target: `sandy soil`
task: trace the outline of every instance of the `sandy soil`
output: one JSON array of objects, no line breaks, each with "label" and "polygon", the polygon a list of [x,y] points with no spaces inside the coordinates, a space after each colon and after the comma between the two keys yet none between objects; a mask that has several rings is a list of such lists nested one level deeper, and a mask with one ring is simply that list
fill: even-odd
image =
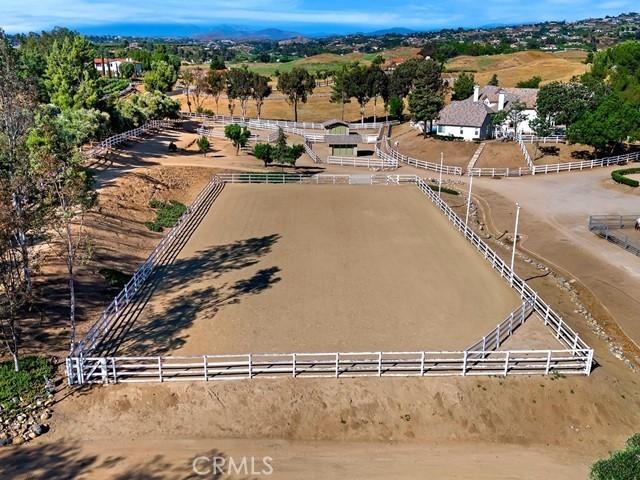
[{"label": "sandy soil", "polygon": [[[51,432],[25,447],[0,449],[0,476],[8,478],[97,478],[138,479],[189,478],[195,455],[272,456],[276,478],[372,478],[585,479],[590,463],[621,445],[640,425],[640,393],[637,376],[610,353],[606,342],[591,331],[568,294],[558,288],[556,281],[517,259],[517,269],[595,350],[598,367],[589,378],[545,378],[541,377],[315,380],[289,379],[236,382],[115,386],[76,391],[62,390],[52,421]],[[568,278],[576,276],[578,296],[617,342],[623,334],[613,330],[619,321],[631,333],[637,311],[638,273],[635,258],[586,231],[586,217],[591,213],[637,213],[638,190],[610,182],[610,168],[575,174],[492,181],[479,178],[474,189],[494,233],[512,229],[514,200],[520,200],[525,207],[521,221],[524,252],[541,257]],[[121,185],[122,213],[127,213],[128,185],[114,178],[112,186]],[[510,253],[488,237],[488,241],[505,259]],[[404,166],[402,172],[414,171]]]},{"label": "sandy soil", "polygon": [[577,144],[552,143],[550,144],[540,144],[540,148],[536,152],[536,148],[535,144],[527,144],[527,148],[531,156],[532,160],[536,165],[541,165],[574,162],[595,159],[596,157],[593,147]]},{"label": "sandy soil", "polygon": [[513,168],[528,167],[517,142],[503,142],[494,140],[492,141],[487,141],[484,149],[477,161],[475,167],[478,168]]},{"label": "sandy soil", "polygon": [[[640,302],[637,297],[640,286],[640,263],[636,257],[589,232],[587,226],[588,216],[595,214],[638,214],[636,189],[615,184],[609,177],[613,168],[595,169],[577,174],[542,175],[511,180],[507,182],[494,182],[484,179],[477,182],[479,195],[491,205],[492,214],[498,231],[512,230],[514,202],[519,201],[523,207],[521,220],[522,231],[525,236],[524,247],[576,278],[584,285],[587,294],[593,297],[605,307],[598,312],[601,321],[614,329],[618,325],[629,338],[637,343],[631,358],[636,354],[640,360],[640,324],[637,313],[640,308]],[[624,337],[619,341],[625,343]]]},{"label": "sandy soil", "polygon": [[433,138],[425,138],[421,133],[414,129],[413,130],[407,122],[394,128],[392,132],[392,142],[399,142],[399,151],[414,158],[428,161],[439,164],[441,152],[444,154],[444,165],[466,167],[479,145],[475,142],[453,141],[438,140]]},{"label": "sandy soil", "polygon": [[128,355],[151,354],[191,355],[246,352],[403,351],[460,349],[472,344],[503,320],[521,301],[415,187],[281,186],[257,186],[229,185],[168,271],[118,353]]}]

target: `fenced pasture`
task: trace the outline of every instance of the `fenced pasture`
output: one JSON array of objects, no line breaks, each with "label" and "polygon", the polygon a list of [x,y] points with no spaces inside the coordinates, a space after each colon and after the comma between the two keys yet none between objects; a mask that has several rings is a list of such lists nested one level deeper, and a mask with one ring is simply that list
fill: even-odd
[{"label": "fenced pasture", "polygon": [[[162,342],[147,344],[141,343],[143,355],[102,354],[99,348],[82,348],[66,362],[70,383],[105,383],[135,381],[212,380],[278,376],[390,376],[470,375],[547,374],[553,372],[567,374],[590,374],[593,352],[580,338],[526,283],[511,271],[506,263],[484,243],[420,177],[395,175],[322,176],[284,175],[279,179],[274,175],[231,174],[220,178],[223,183],[337,184],[364,185],[380,184],[389,185],[408,184],[416,186],[437,208],[427,216],[406,213],[409,229],[417,229],[413,236],[403,232],[401,242],[388,238],[383,247],[371,243],[368,257],[383,256],[395,250],[401,250],[413,254],[401,269],[404,276],[412,262],[420,266],[419,253],[429,249],[440,261],[432,261],[425,280],[412,282],[410,278],[404,278],[402,294],[391,289],[397,278],[389,284],[379,283],[385,277],[379,275],[379,266],[372,266],[365,276],[372,285],[361,282],[356,286],[370,288],[366,295],[359,295],[357,290],[340,285],[336,290],[353,312],[353,319],[365,320],[347,335],[338,335],[334,353],[280,353],[272,343],[272,353],[237,355],[231,352],[243,351],[242,339],[263,341],[264,337],[299,338],[288,324],[286,331],[276,331],[270,336],[264,335],[255,316],[242,327],[235,314],[214,328],[207,319],[188,322],[187,344],[189,338],[200,339],[207,335],[216,341],[239,328],[234,337],[228,337],[227,345],[217,349],[215,356],[178,348],[163,352],[157,348]],[[490,294],[501,291],[477,276],[482,269],[472,268],[472,282],[482,289],[482,298],[476,299],[458,291],[454,301],[447,301],[442,288],[456,289],[468,282],[448,282],[444,279],[454,271],[456,279],[476,260],[480,260],[498,272],[505,286],[510,287],[525,302],[496,327],[495,317],[478,326],[484,302],[488,300],[493,309],[497,300],[506,297],[504,293]],[[339,207],[325,202],[314,202],[317,206],[306,222],[295,221],[305,227],[300,229],[307,244],[314,238],[325,245],[333,243],[321,238],[328,228],[325,224],[321,234],[309,227],[323,208],[337,212],[349,205],[357,205],[359,216],[395,218],[406,207],[407,199],[402,196],[414,193],[410,187],[373,188],[361,187],[366,195],[385,195],[396,190],[403,199],[373,204],[358,202],[341,201]],[[558,347],[541,350],[496,350],[532,312],[537,315],[541,322],[558,341]],[[229,279],[249,292],[241,301],[252,312],[258,312],[260,307],[252,303],[267,293],[276,292],[281,282],[287,281],[286,270],[279,260],[269,268],[262,268],[249,278]],[[379,325],[367,309],[367,302],[361,303],[353,299],[360,298],[387,299],[405,299],[404,305],[393,305],[393,312],[386,326],[390,331],[375,328]],[[474,326],[483,328],[484,334],[473,333],[475,339],[451,351],[429,350],[428,339],[439,342],[438,347],[453,343],[431,338],[445,331],[459,340]],[[157,332],[192,312],[170,307],[172,302],[160,302],[160,308],[151,323]],[[312,252],[320,257],[317,262],[320,275],[310,275],[307,267],[302,275],[306,282],[329,282],[336,278],[332,258],[322,257],[322,249],[316,248]],[[395,348],[394,340],[402,330],[412,332],[411,338],[426,346],[427,350]],[[297,205],[315,189],[324,187],[292,186],[275,187],[266,185],[258,189],[301,189],[287,202]],[[459,240],[466,239],[467,245],[455,255],[435,251],[443,244],[459,247],[447,234],[460,232]],[[311,309],[293,314],[304,337],[313,331],[314,322],[304,322],[313,312],[313,304]],[[345,240],[353,238],[353,233],[362,230],[363,224],[346,222],[336,224],[335,232],[344,232]],[[424,223],[428,223],[436,236],[445,235],[431,247],[424,248]],[[207,290],[205,285],[200,285],[195,289],[200,293],[192,304],[218,296],[215,290]],[[417,308],[406,305],[427,294],[436,295],[427,308]],[[469,302],[473,309],[473,315],[451,314],[450,307]],[[237,217],[237,209],[220,208],[218,200],[212,210],[222,215],[222,219]],[[300,299],[287,288],[288,295],[280,297],[279,309],[291,309],[291,299]],[[261,235],[270,238],[268,247],[275,251],[280,247],[281,237]],[[244,226],[264,222],[261,215],[245,218]],[[347,346],[352,345],[358,346],[358,340],[371,345],[373,349],[361,348],[360,354]],[[447,307],[446,326],[437,320],[438,310]],[[173,287],[184,296],[184,280],[177,277]],[[381,206],[386,204],[403,207],[388,215]],[[451,264],[451,259],[460,258],[466,264],[463,270]],[[195,254],[206,246],[195,240],[191,248]],[[213,305],[211,312],[222,313],[227,306]],[[183,267],[181,271],[196,274],[200,270]],[[343,191],[359,191],[348,187],[328,187]],[[439,225],[438,218],[451,224],[443,228]],[[268,320],[278,319],[282,315],[271,313]],[[251,348],[250,342],[245,351],[266,351]],[[341,247],[346,246],[346,242],[332,242]],[[109,332],[109,321],[106,327],[97,331]],[[337,322],[338,326],[345,325],[349,326],[350,322]],[[327,331],[326,326],[321,326],[319,332]],[[376,344],[375,333],[381,334]],[[240,202],[232,201],[233,206],[239,206]],[[428,328],[429,333],[423,333],[421,329]],[[207,222],[208,214],[199,229]],[[249,186],[235,188],[256,189]],[[446,268],[437,265],[444,262]],[[215,268],[203,270],[215,272]],[[367,338],[373,332],[374,338]],[[443,215],[436,214],[439,209]],[[216,222],[216,229],[221,230]]]},{"label": "fenced pasture", "polygon": [[590,231],[610,242],[640,257],[640,232],[635,231],[635,223],[640,216],[640,213],[636,215],[598,215],[590,216],[588,225]]}]

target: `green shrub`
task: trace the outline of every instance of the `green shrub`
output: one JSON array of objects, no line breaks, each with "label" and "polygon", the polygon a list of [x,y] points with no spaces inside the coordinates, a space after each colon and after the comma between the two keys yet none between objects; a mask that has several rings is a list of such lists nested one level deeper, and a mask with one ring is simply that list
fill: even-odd
[{"label": "green shrub", "polygon": [[25,403],[30,403],[38,395],[43,394],[47,379],[52,379],[54,372],[54,366],[50,360],[42,357],[31,356],[20,359],[20,371],[15,373],[14,368],[13,361],[0,362],[0,405],[2,405],[4,411],[10,412],[19,408],[19,404],[16,404],[13,400],[14,397],[21,397]]},{"label": "green shrub", "polygon": [[[443,186],[440,190],[443,193],[451,194],[452,195],[457,195],[461,194],[457,191]],[[434,191],[438,192],[439,188],[437,184],[428,184],[429,188]]]},{"label": "green shrub", "polygon": [[630,168],[628,169],[616,170],[611,173],[612,179],[618,183],[627,185],[635,188],[640,186],[640,182],[634,179],[626,177],[626,175],[640,173],[640,168]]},{"label": "green shrub", "polygon": [[105,280],[109,286],[114,287],[121,289],[131,279],[131,275],[122,272],[114,269],[108,268],[103,268],[99,270],[100,274]]},{"label": "green shrub", "polygon": [[596,461],[592,466],[590,476],[590,480],[636,480],[640,478],[640,434],[634,434],[626,443],[625,447],[621,450],[612,453],[609,458]]},{"label": "green shrub", "polygon": [[174,226],[178,220],[187,210],[186,206],[173,200],[166,202],[158,200],[152,200],[149,204],[150,207],[156,210],[156,219],[152,222],[146,222],[145,224],[149,230],[156,232],[161,232],[165,228],[170,228]]}]

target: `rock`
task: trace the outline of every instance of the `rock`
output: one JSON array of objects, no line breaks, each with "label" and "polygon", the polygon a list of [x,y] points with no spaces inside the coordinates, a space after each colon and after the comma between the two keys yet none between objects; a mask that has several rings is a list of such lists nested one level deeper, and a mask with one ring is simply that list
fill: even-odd
[{"label": "rock", "polygon": [[25,439],[21,436],[17,436],[12,439],[12,444],[15,445],[21,445],[25,443]]},{"label": "rock", "polygon": [[38,436],[45,432],[43,431],[45,430],[42,425],[38,424],[35,424],[31,426],[31,433],[32,433],[36,436]]},{"label": "rock", "polygon": [[48,411],[44,411],[39,417],[41,421],[45,421],[46,420],[50,417],[50,413]]},{"label": "rock", "polygon": [[6,438],[0,438],[0,446],[7,446],[12,444],[12,438],[8,437]]},{"label": "rock", "polygon": [[32,440],[38,437],[37,436],[33,431],[32,431],[27,434],[28,438]]}]

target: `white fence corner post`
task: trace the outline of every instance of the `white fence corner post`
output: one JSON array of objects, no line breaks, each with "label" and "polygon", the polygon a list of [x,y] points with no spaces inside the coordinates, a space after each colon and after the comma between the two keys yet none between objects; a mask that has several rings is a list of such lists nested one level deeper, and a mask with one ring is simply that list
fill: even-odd
[{"label": "white fence corner post", "polygon": [[505,362],[504,370],[504,374],[505,378],[508,374],[508,371],[510,355],[510,351],[506,351]]},{"label": "white fence corner post", "polygon": [[250,379],[253,377],[253,373],[252,356],[254,356],[250,353],[249,355],[248,353],[248,375]]},{"label": "white fence corner post", "polygon": [[338,378],[339,376],[339,361],[340,355],[341,354],[337,353],[335,355],[335,377]]}]

